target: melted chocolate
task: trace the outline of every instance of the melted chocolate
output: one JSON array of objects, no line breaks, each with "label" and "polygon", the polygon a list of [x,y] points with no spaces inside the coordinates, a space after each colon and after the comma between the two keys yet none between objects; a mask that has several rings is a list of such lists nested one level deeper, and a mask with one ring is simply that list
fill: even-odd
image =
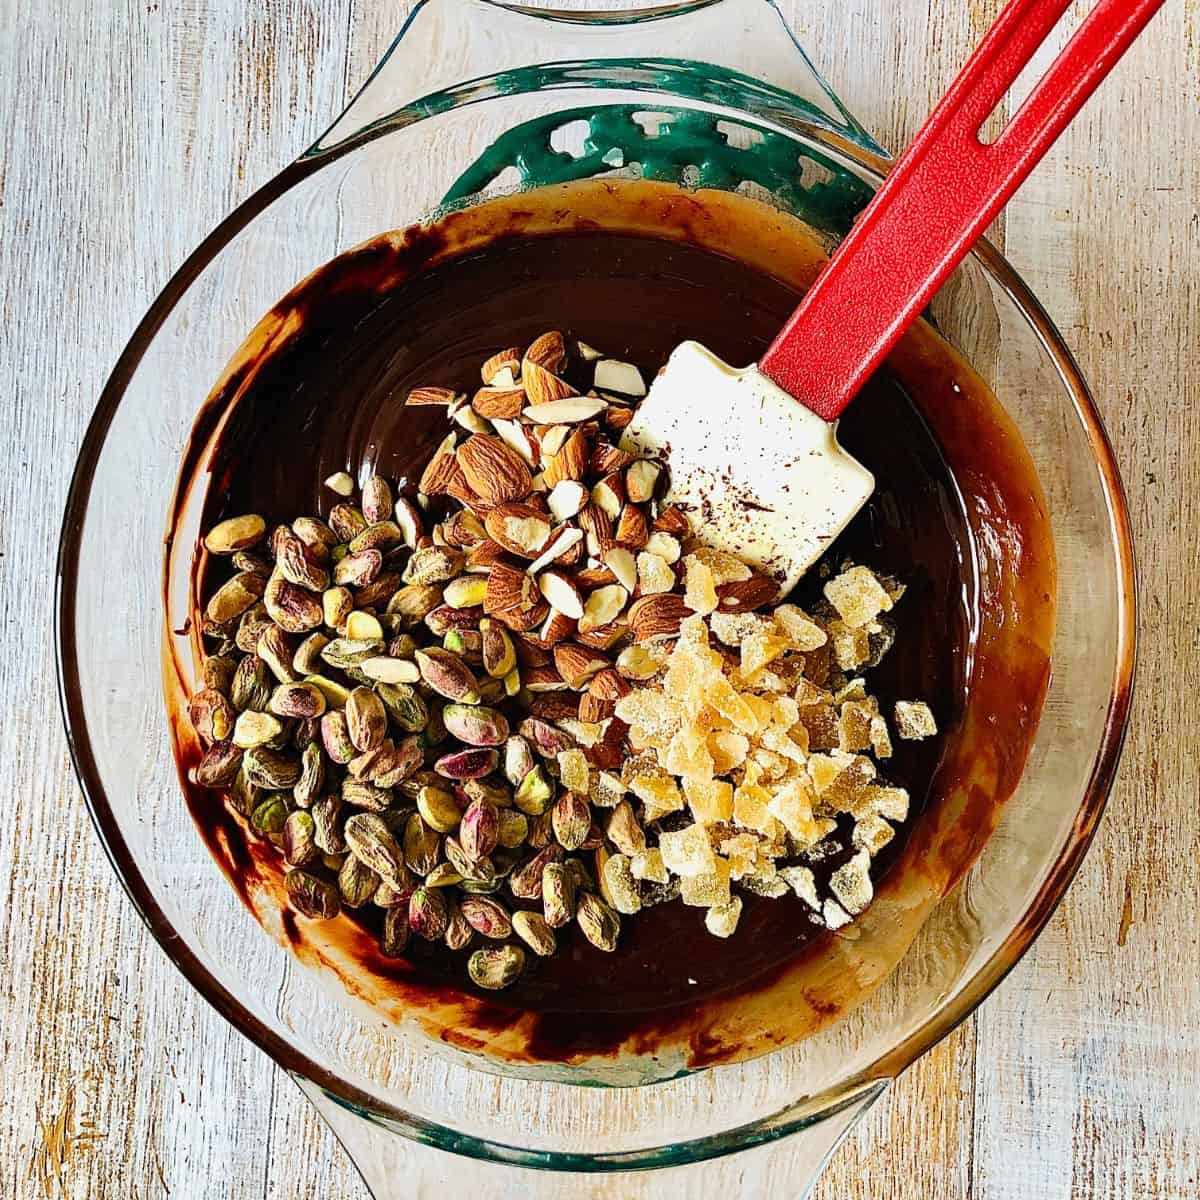
[{"label": "melted chocolate", "polygon": [[[392,480],[413,480],[448,429],[444,409],[403,406],[409,388],[426,382],[473,392],[483,358],[553,327],[639,364],[649,378],[681,340],[696,339],[732,364],[748,363],[759,355],[798,300],[795,288],[706,249],[641,236],[596,232],[506,239],[444,263],[380,294],[375,283],[397,267],[388,255],[429,253],[429,246],[401,250],[375,245],[331,263],[288,299],[303,312],[301,332],[271,356],[237,404],[217,443],[203,527],[231,514],[259,511],[271,524],[304,513],[325,513],[337,499],[320,481],[336,470],[362,477],[368,467]],[[897,609],[897,643],[868,680],[886,711],[897,698],[925,698],[937,714],[943,736],[925,743],[899,742],[885,772],[913,795],[911,820],[876,862],[876,875],[884,874],[937,783],[944,735],[953,733],[965,700],[973,582],[968,527],[955,482],[917,406],[895,381],[882,374],[873,379],[842,422],[842,442],[876,474],[877,492],[831,553],[895,575],[909,587]],[[625,920],[617,953],[598,952],[572,927],[559,932],[559,954],[549,959],[533,958],[523,979],[500,995],[474,992],[500,1009],[542,1012],[537,1041],[549,1057],[555,1044],[581,1045],[580,1016],[599,1048],[632,1029],[631,1015],[700,1004],[715,995],[758,985],[822,936],[797,898],[766,899],[742,893],[745,908],[735,937],[720,941],[703,930],[703,911],[672,901]],[[466,955],[415,942],[403,964],[371,954],[363,967],[400,981],[475,991],[465,973]],[[213,822],[212,799],[197,816],[202,825]],[[370,925],[377,914],[364,909],[352,918]],[[819,584],[801,586],[803,604]],[[235,837],[225,821],[221,841]],[[841,859],[817,867],[826,875]]]}]

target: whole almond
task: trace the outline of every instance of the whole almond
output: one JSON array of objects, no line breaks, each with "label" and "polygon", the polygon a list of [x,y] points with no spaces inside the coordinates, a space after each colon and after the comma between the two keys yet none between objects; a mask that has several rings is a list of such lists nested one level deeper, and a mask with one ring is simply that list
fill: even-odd
[{"label": "whole almond", "polygon": [[681,596],[671,592],[641,597],[630,606],[627,614],[631,632],[636,643],[645,643],[678,636],[682,621],[693,614]]},{"label": "whole almond", "polygon": [[573,642],[563,642],[554,647],[553,656],[555,667],[570,688],[578,690],[586,686],[594,675],[610,667],[610,663],[601,653]]},{"label": "whole almond", "polygon": [[578,514],[576,520],[579,527],[585,534],[589,553],[595,556],[600,556],[613,540],[613,524],[608,514],[594,503],[588,503]]},{"label": "whole almond", "polygon": [[522,458],[496,436],[477,434],[469,438],[457,451],[457,458],[468,485],[489,505],[524,499],[532,489],[532,477],[528,467]]},{"label": "whole almond", "polygon": [[615,701],[629,694],[632,690],[630,685],[613,667],[606,667],[597,673],[592,678],[588,686],[589,693],[602,700],[609,701]]},{"label": "whole almond", "polygon": [[631,421],[634,415],[634,409],[616,405],[612,405],[604,412],[604,419],[606,427],[615,433],[622,432]]},{"label": "whole almond", "polygon": [[690,527],[688,519],[685,513],[674,504],[663,509],[653,524],[654,530],[668,533],[677,536],[684,536],[689,533]]}]

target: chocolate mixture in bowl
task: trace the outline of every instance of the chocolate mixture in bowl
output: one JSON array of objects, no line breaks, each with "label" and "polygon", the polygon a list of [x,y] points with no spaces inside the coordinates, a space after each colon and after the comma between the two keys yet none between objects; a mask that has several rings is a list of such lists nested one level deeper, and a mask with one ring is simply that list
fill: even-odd
[{"label": "chocolate mixture in bowl", "polygon": [[[646,735],[629,696],[653,685],[654,672],[612,666],[632,637],[606,648],[592,635],[598,662],[580,668],[579,689],[538,688],[573,660],[524,648],[510,681],[483,667],[478,619],[452,629],[456,612],[481,608],[469,570],[438,584],[464,602],[405,626],[414,645],[387,644],[404,630],[376,628],[371,604],[349,630],[319,614],[323,638],[385,643],[374,656],[412,659],[418,646],[457,650],[490,691],[483,704],[517,734],[524,716],[575,735],[578,759],[554,747],[544,770],[551,808],[541,811],[525,780],[534,758],[506,780],[505,738],[483,731],[482,761],[444,762],[460,743],[412,739],[395,768],[395,813],[360,818],[347,840],[390,818],[397,845],[411,850],[423,830],[430,862],[366,903],[343,878],[344,848],[297,850],[321,797],[285,798],[264,813],[194,783],[202,747],[176,722],[189,799],[201,831],[247,899],[272,891],[286,911],[283,928],[302,957],[336,968],[357,995],[427,1014],[427,1026],[460,1045],[516,1057],[572,1059],[685,1029],[713,1062],[798,1036],[833,1015],[816,994],[730,1043],[720,1023],[750,995],[788,994],[801,973],[869,923],[851,884],[868,871],[877,894],[916,868],[947,879],[965,869],[988,833],[994,809],[1014,788],[1041,708],[1053,611],[1053,561],[1036,481],[1003,415],[971,372],[926,329],[912,336],[842,420],[841,440],[878,480],[874,498],[790,599],[817,622],[822,641],[846,635],[853,579],[874,583],[877,606],[860,621],[861,653],[817,675],[864,719],[861,734],[814,731],[806,752],[878,759],[877,791],[907,794],[867,852],[863,821],[837,809],[803,854],[794,837],[778,863],[788,884],[746,885],[686,904],[692,869],[677,846],[691,822],[636,786],[618,802],[635,831],[610,835],[611,797],[573,813],[559,800],[578,769],[628,782]],[[548,373],[584,394],[594,381],[593,348],[652,377],[678,342],[694,337],[732,363],[753,362],[782,323],[821,256],[796,222],[736,196],[692,196],[655,185],[577,185],[570,209],[522,198],[456,214],[432,228],[374,242],[327,265],[280,303],[239,353],[196,428],[194,463],[211,454],[202,528],[257,513],[268,531],[306,515],[330,522],[340,543],[358,531],[337,529],[346,491],[375,476],[390,483],[348,500],[412,513],[424,532],[464,507],[428,480],[448,433],[489,438],[493,427],[449,414],[481,389],[480,363],[560,330],[566,355]],[[597,910],[542,929],[551,908],[510,881],[465,892],[422,882],[464,876],[460,845],[475,837],[473,804],[510,829],[514,875],[537,853],[579,859],[586,869],[567,886]],[[592,539],[590,528],[547,572],[595,571],[591,594],[624,580],[632,603],[656,585],[604,554],[622,540]],[[463,722],[452,687],[429,688],[431,667],[364,666],[338,686],[383,692],[392,673]],[[197,555],[195,630],[214,592],[233,574],[228,555]],[[705,628],[711,662],[736,660],[742,638],[719,608]],[[482,412],[516,424],[504,390],[534,372],[517,359],[484,396]],[[649,498],[646,529],[627,540],[635,567],[651,536],[685,539]],[[615,416],[593,415],[594,442],[615,446],[629,397],[613,392]],[[686,552],[665,587],[697,604]],[[328,702],[369,723],[375,702],[331,693]],[[680,625],[645,641],[660,673]],[[417,579],[409,545],[378,571]],[[722,856],[757,852],[735,819]],[[614,473],[589,460],[587,505],[604,504],[590,486]],[[243,712],[246,747],[273,734]],[[313,674],[336,676],[317,642],[311,646]],[[1000,500],[1004,538],[979,541],[995,515]],[[504,630],[509,643],[542,634],[545,614],[536,628]],[[572,606],[544,586],[530,605]],[[460,823],[437,821],[440,797],[449,796]],[[286,645],[291,654],[314,626],[301,622]],[[947,799],[954,798],[953,837],[944,839]],[[1023,617],[1020,646],[1008,640],[1014,614]],[[492,807],[489,785],[518,796]],[[862,998],[840,988],[835,1011]],[[502,527],[475,505],[489,535]],[[214,653],[214,639],[196,637],[199,653]],[[574,721],[608,731],[598,741]],[[388,746],[407,745],[391,724]],[[349,771],[375,742],[369,733]]]}]

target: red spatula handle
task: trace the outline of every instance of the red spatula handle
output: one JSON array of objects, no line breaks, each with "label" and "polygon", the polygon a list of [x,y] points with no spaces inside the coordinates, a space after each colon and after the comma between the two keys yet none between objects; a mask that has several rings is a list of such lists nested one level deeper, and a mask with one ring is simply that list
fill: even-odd
[{"label": "red spatula handle", "polygon": [[826,421],[836,419],[885,356],[1158,9],[1164,0],[1100,0],[992,145],[980,141],[979,130],[1070,5],[1071,0],[1011,0],[758,365],[767,376]]}]

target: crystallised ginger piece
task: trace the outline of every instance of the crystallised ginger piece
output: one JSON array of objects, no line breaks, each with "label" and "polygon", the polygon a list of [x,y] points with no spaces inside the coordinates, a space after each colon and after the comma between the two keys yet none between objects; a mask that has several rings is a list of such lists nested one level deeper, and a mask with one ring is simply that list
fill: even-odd
[{"label": "crystallised ginger piece", "polygon": [[829,883],[830,889],[837,900],[847,912],[856,915],[867,907],[873,897],[873,888],[870,877],[870,854],[865,850],[861,850],[831,875]]},{"label": "crystallised ginger piece", "polygon": [[718,937],[727,938],[734,934],[742,911],[742,899],[737,896],[732,896],[725,904],[711,906],[708,910],[705,917],[705,924],[708,932]]},{"label": "crystallised ginger piece", "polygon": [[713,851],[707,831],[701,824],[693,824],[675,832],[665,832],[660,835],[659,846],[664,864],[671,873],[684,878],[713,874],[717,869],[717,857]]},{"label": "crystallised ginger piece", "polygon": [[728,781],[712,778],[688,778],[683,780],[683,792],[695,821],[700,824],[711,824],[731,821],[733,816],[733,786]]},{"label": "crystallised ginger piece", "polygon": [[853,845],[858,849],[865,850],[872,858],[893,839],[895,831],[891,824],[879,816],[871,814],[864,817],[857,821],[853,829],[852,838]]},{"label": "crystallised ginger piece", "polygon": [[768,804],[768,811],[779,820],[792,836],[803,845],[813,845],[820,838],[820,829],[813,817],[814,796],[810,787],[801,778],[793,778],[776,788]]},{"label": "crystallised ginger piece", "polygon": [[589,763],[583,751],[578,749],[570,749],[557,754],[560,782],[566,790],[584,795],[589,793]]},{"label": "crystallised ginger piece", "polygon": [[661,851],[656,847],[650,847],[633,855],[630,861],[631,873],[635,879],[665,884],[669,879],[669,874],[662,858]]},{"label": "crystallised ginger piece", "polygon": [[757,631],[749,634],[742,639],[740,646],[741,657],[740,668],[743,678],[749,681],[761,670],[791,648],[788,638],[766,631]]},{"label": "crystallised ginger piece", "polygon": [[727,730],[713,731],[708,735],[706,744],[713,761],[715,775],[727,775],[745,762],[749,749],[749,740],[744,734]]},{"label": "crystallised ginger piece", "polygon": [[753,573],[750,567],[735,556],[727,552],[702,545],[695,545],[689,549],[688,557],[693,558],[706,566],[711,573],[714,584],[718,586],[733,582],[743,582],[751,578]]},{"label": "crystallised ginger piece", "polygon": [[908,740],[919,740],[936,735],[937,727],[932,711],[924,701],[896,701],[894,713],[896,728],[899,737]]},{"label": "crystallised ginger piece", "polygon": [[767,632],[772,627],[768,619],[756,613],[725,613],[718,611],[710,615],[710,627],[713,634],[724,645],[735,648],[739,647],[746,636],[758,632]]},{"label": "crystallised ginger piece", "polygon": [[838,721],[838,749],[848,752],[855,752],[872,749],[872,722],[876,715],[875,706],[863,700],[848,700],[841,705]]},{"label": "crystallised ginger piece", "polygon": [[796,605],[784,604],[777,607],[772,615],[776,629],[780,634],[788,639],[794,649],[804,652],[813,651],[825,645],[828,639],[826,632]]},{"label": "crystallised ginger piece", "polygon": [[701,874],[681,876],[681,887],[680,896],[685,905],[697,907],[709,907],[727,904],[731,899],[730,884],[730,863],[719,857],[714,857],[712,870]]},{"label": "crystallised ginger piece", "polygon": [[874,574],[866,567],[856,565],[824,584],[824,594],[846,624],[852,628],[859,629],[869,624],[882,612],[893,608],[893,599]]},{"label": "crystallised ginger piece", "polygon": [[685,572],[685,587],[684,602],[693,612],[703,615],[711,613],[717,608],[718,598],[712,572],[706,564],[694,555],[687,555],[683,561]]}]

